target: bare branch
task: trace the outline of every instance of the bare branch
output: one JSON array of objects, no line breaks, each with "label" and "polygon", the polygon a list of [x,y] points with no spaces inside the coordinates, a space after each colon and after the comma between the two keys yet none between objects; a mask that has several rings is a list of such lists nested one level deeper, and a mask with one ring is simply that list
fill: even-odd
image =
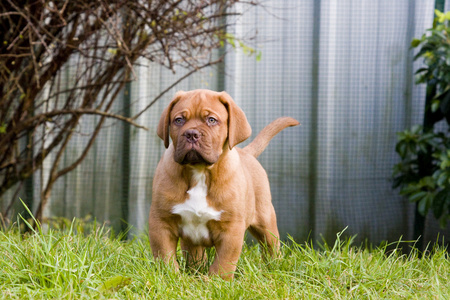
[{"label": "bare branch", "polygon": [[206,64],[190,71],[169,86],[164,90],[157,96],[143,109],[137,114],[131,118],[129,119],[134,120],[138,118],[151,107],[163,96],[170,90],[184,80],[189,77],[193,74],[200,70],[213,65],[219,63],[223,61],[223,57],[222,57],[215,61],[209,62]]},{"label": "bare branch", "polygon": [[[182,81],[198,71],[221,62],[224,58],[215,59],[212,52],[227,42],[226,27],[232,25],[227,17],[237,14],[230,10],[238,1],[208,0],[203,1],[181,0],[131,1],[127,0],[108,1],[104,0],[51,1],[41,0],[29,1],[13,0],[0,1],[0,31],[2,35],[0,46],[0,197],[13,186],[29,177],[42,168],[44,160],[51,165],[51,173],[42,189],[40,211],[44,208],[55,181],[75,168],[83,161],[107,118],[118,120],[141,129],[148,129],[135,121],[166,93]],[[134,68],[140,64],[139,60],[159,64],[173,71],[185,68],[185,74],[172,83],[142,110],[132,117],[111,109],[126,83],[138,78]],[[78,122],[83,115],[95,115],[101,117],[79,157],[61,166],[66,147],[77,132]],[[21,141],[27,137],[26,147]]]}]

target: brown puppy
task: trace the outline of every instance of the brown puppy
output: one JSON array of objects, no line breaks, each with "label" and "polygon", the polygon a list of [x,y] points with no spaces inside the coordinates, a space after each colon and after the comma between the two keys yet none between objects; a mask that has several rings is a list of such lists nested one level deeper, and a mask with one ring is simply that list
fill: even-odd
[{"label": "brown puppy", "polygon": [[[219,93],[207,90],[196,90],[187,92],[178,92],[167,108],[163,111],[157,130],[158,136],[164,140],[166,150],[158,165],[153,182],[152,202],[149,217],[149,234],[152,251],[155,258],[161,258],[177,267],[176,250],[178,239],[189,263],[205,261],[205,247],[216,247],[216,257],[208,273],[218,274],[225,279],[232,279],[242,248],[246,229],[261,243],[266,245],[270,254],[274,254],[279,248],[279,235],[276,222],[276,215],[272,204],[268,178],[263,168],[256,159],[276,134],[286,127],[298,125],[297,121],[288,117],[279,118],[263,129],[253,142],[243,149],[234,147],[251,136],[251,128],[244,113],[226,92]],[[173,143],[169,145],[169,135]]]}]

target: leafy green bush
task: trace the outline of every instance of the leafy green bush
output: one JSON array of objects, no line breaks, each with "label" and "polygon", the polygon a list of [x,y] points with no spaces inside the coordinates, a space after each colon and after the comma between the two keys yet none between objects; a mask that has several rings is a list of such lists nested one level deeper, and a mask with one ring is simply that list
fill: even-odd
[{"label": "leafy green bush", "polygon": [[420,50],[416,55],[415,60],[423,57],[425,66],[417,71],[417,79],[416,83],[426,83],[432,96],[431,103],[426,104],[431,106],[425,108],[434,114],[436,123],[444,118],[450,123],[450,33],[450,29],[449,25],[450,17],[450,11],[445,14],[437,10],[435,11],[436,17],[432,28],[428,30],[431,33],[428,35],[424,34],[421,39],[415,39],[411,42],[412,47],[422,46]]},{"label": "leafy green bush", "polygon": [[[436,218],[439,219],[441,226],[444,227],[449,217],[450,211],[450,139],[441,132],[437,133],[429,132],[424,134],[422,126],[416,125],[411,129],[398,133],[399,140],[396,146],[396,152],[401,156],[401,162],[394,166],[394,173],[397,177],[395,178],[394,187],[401,186],[401,194],[407,196],[410,201],[418,203],[418,210],[422,215],[426,215],[431,208]],[[430,166],[432,170],[431,175],[426,176],[422,176],[420,170],[420,157],[427,153],[432,153],[432,160]]]},{"label": "leafy green bush", "polygon": [[[450,139],[449,135],[450,115],[450,12],[445,13],[435,10],[436,17],[430,30],[419,39],[415,39],[411,42],[412,47],[421,47],[414,60],[422,58],[425,66],[417,71],[416,83],[426,83],[427,85],[423,125],[415,125],[411,129],[398,133],[398,142],[396,146],[396,150],[402,161],[394,166],[394,187],[401,187],[400,193],[408,197],[410,201],[417,203],[417,211],[424,216],[431,209],[443,228],[446,224],[450,217]],[[446,132],[435,130],[435,124],[443,120],[447,121]]]}]

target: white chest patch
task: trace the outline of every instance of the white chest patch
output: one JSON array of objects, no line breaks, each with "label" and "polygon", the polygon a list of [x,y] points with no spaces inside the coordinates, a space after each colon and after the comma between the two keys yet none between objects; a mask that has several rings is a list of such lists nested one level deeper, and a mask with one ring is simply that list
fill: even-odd
[{"label": "white chest patch", "polygon": [[193,179],[198,183],[188,191],[188,198],[184,203],[176,205],[172,208],[172,213],[177,214],[181,216],[181,228],[184,235],[190,238],[193,243],[199,243],[204,239],[209,239],[209,231],[206,225],[207,222],[211,220],[219,221],[222,211],[218,211],[208,205],[206,199],[207,193],[206,178],[205,173],[193,170]]}]

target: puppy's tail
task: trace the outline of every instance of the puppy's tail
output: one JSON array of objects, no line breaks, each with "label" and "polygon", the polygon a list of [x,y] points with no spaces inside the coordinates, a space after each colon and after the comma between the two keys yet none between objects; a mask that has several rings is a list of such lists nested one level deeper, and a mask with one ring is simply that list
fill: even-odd
[{"label": "puppy's tail", "polygon": [[287,127],[296,126],[300,124],[298,121],[290,117],[280,117],[265,127],[256,137],[250,144],[243,148],[243,150],[251,154],[255,157],[258,157],[265,149],[273,137],[281,131]]}]

